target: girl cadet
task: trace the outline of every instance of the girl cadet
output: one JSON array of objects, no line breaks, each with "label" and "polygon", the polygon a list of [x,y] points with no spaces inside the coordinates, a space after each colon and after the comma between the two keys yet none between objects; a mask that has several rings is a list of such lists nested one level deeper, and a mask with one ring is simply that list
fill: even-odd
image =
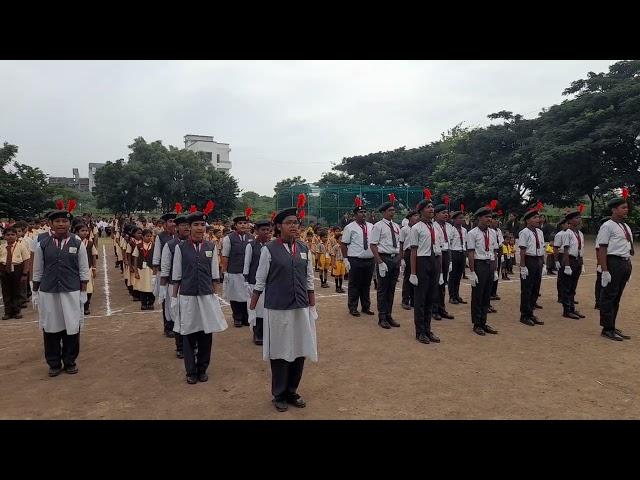
[{"label": "girl cadet", "polygon": [[69,234],[71,214],[68,210],[58,210],[51,213],[52,229],[53,235],[43,240],[35,247],[33,267],[33,295],[32,302],[39,307],[39,325],[43,329],[45,358],[49,366],[49,376],[54,377],[61,373],[63,365],[66,372],[72,374],[77,373],[76,361],[79,351],[79,330],[83,318],[82,306],[87,301],[86,286],[90,276],[87,252],[79,238]]},{"label": "girl cadet", "polygon": [[233,312],[234,326],[238,328],[249,325],[247,308],[248,294],[243,274],[246,245],[253,237],[248,233],[249,229],[249,217],[251,213],[251,209],[247,208],[244,216],[238,216],[233,219],[235,230],[228,235],[224,237],[222,244],[222,265],[224,293],[224,297],[230,304]]},{"label": "girl cadet", "polygon": [[[255,231],[258,237],[248,243],[246,248],[243,274],[247,283],[248,291],[252,292],[256,283],[256,274],[258,267],[262,249],[271,239],[271,224],[270,220],[260,220],[255,223]],[[264,297],[261,296],[256,308],[248,312],[250,324],[253,330],[253,340],[256,345],[263,345],[263,323]]]},{"label": "girl cadet", "polygon": [[271,241],[262,250],[256,277],[256,283],[250,300],[250,309],[255,310],[260,296],[264,295],[264,326],[263,359],[270,360],[272,375],[272,392],[275,408],[279,411],[286,411],[289,403],[299,408],[306,407],[306,402],[296,393],[302,376],[305,357],[317,362],[316,319],[314,285],[314,267],[311,262],[308,248],[304,242],[296,239],[298,232],[299,220],[296,214],[298,208],[289,208],[279,212],[274,218],[274,223],[280,234],[279,238]]},{"label": "girl cadet", "polygon": [[87,296],[87,300],[84,306],[84,315],[90,315],[90,303],[93,291],[93,280],[96,275],[96,260],[93,251],[94,246],[92,241],[89,240],[89,229],[84,223],[76,224],[75,233],[79,236],[84,247],[86,249],[90,273],[86,288]]},{"label": "girl cadet", "polygon": [[189,215],[190,235],[188,239],[176,245],[172,270],[172,278],[175,283],[171,299],[172,309],[180,311],[175,321],[174,330],[183,336],[183,346],[187,383],[207,382],[208,378],[206,372],[210,362],[212,343],[212,333],[224,331],[228,326],[222,311],[215,287],[219,282],[218,263],[215,244],[204,239],[207,217],[205,213],[196,211]]},{"label": "girl cadet", "polygon": [[154,274],[152,266],[152,260],[154,245],[152,240],[153,232],[149,229],[142,230],[142,242],[137,245],[132,254],[135,280],[134,289],[139,292],[141,303],[141,310],[153,310],[155,298],[153,292],[155,284]]}]

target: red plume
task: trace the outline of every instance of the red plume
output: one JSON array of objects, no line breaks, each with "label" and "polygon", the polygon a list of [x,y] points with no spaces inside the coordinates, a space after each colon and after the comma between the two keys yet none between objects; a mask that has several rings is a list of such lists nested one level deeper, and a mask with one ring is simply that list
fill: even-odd
[{"label": "red plume", "polygon": [[426,187],[423,191],[424,195],[426,200],[430,201],[432,196],[432,195],[431,191],[427,188]]},{"label": "red plume", "polygon": [[498,216],[503,216],[503,212],[501,209],[496,212]]},{"label": "red plume", "polygon": [[197,211],[197,209],[196,205],[192,204],[189,210],[189,213],[193,213]]},{"label": "red plume", "polygon": [[485,206],[485,208],[490,209],[491,208],[490,203],[487,203]]},{"label": "red plume", "polygon": [[304,219],[305,215],[305,211],[304,210],[300,210],[300,213],[299,211],[298,216],[299,220],[300,220]]},{"label": "red plume", "polygon": [[56,208],[56,209],[61,210],[65,209],[64,208],[64,201],[60,199],[55,202]]},{"label": "red plume", "polygon": [[297,207],[299,209],[303,207],[305,205],[306,201],[306,196],[302,193],[298,194]]},{"label": "red plume", "polygon": [[443,203],[448,206],[449,205],[450,197],[446,193],[443,197]]},{"label": "red plume", "polygon": [[578,210],[581,215],[584,211],[586,206],[582,203],[580,203],[577,209],[578,209]]},{"label": "red plume", "polygon": [[535,209],[539,211],[543,209],[543,205],[541,201],[539,200],[538,199]]},{"label": "red plume", "polygon": [[215,202],[211,201],[213,200],[208,200],[208,201],[203,211],[203,212],[205,215],[209,215],[213,210],[215,207]]},{"label": "red plume", "polygon": [[465,209],[464,203],[461,203],[460,206],[460,210],[463,214],[464,213],[464,209]]},{"label": "red plume", "polygon": [[497,200],[493,199],[495,200],[491,200],[489,207],[493,210],[495,210],[497,206]]},{"label": "red plume", "polygon": [[277,214],[276,210],[275,212],[274,210],[271,215],[271,223],[273,223],[275,218]]},{"label": "red plume", "polygon": [[175,210],[177,214],[181,214],[183,210],[182,204],[178,202],[175,205]]},{"label": "red plume", "polygon": [[77,205],[77,204],[76,200],[70,199],[72,200],[68,200],[67,205],[67,211],[70,213],[72,213],[75,209]]},{"label": "red plume", "polygon": [[396,200],[395,192],[394,194],[393,192],[389,194],[389,201],[392,203],[394,203]]},{"label": "red plume", "polygon": [[356,196],[354,200],[356,207],[361,207],[362,205],[362,199],[358,196]]},{"label": "red plume", "polygon": [[253,211],[251,207],[247,207],[245,210],[245,215],[248,219],[250,217]]},{"label": "red plume", "polygon": [[627,199],[629,195],[629,189],[627,187],[623,187],[622,190],[622,195],[623,199]]}]

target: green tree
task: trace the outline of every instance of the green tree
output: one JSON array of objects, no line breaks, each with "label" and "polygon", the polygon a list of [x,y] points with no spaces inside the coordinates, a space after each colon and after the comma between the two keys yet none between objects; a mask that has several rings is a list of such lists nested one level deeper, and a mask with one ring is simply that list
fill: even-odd
[{"label": "green tree", "polygon": [[306,179],[300,176],[296,176],[291,178],[286,178],[277,182],[275,186],[274,185],[274,190],[277,194],[281,191],[293,186],[303,185],[307,183]]}]

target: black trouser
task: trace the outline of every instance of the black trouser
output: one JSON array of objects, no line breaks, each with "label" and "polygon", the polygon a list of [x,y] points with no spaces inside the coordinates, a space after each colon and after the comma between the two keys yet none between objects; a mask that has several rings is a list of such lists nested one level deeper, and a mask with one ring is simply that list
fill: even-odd
[{"label": "black trouser", "polygon": [[431,256],[418,256],[416,259],[416,274],[418,278],[418,284],[414,289],[414,323],[416,331],[416,336],[430,332],[432,309],[432,305],[437,294],[438,281],[440,269],[438,265],[441,257]]},{"label": "black trouser", "polygon": [[493,280],[493,273],[491,269],[491,264],[490,260],[482,260],[474,259],[474,271],[479,279],[476,286],[472,287],[471,312],[472,322],[475,327],[477,325],[482,326],[486,324],[487,314],[489,306]]},{"label": "black trouser", "polygon": [[176,351],[179,352],[183,352],[183,336],[178,333],[175,333],[174,340],[175,338]]},{"label": "black trouser", "polygon": [[283,359],[270,359],[272,375],[272,394],[275,400],[280,401],[285,401],[289,398],[296,398],[298,387],[300,383],[303,371],[305,357],[298,357],[293,362],[289,362]]},{"label": "black trouser", "polygon": [[350,267],[348,289],[348,307],[350,311],[356,311],[358,307],[359,300],[363,311],[370,311],[370,287],[374,270],[374,262],[373,258],[368,259],[364,259],[356,257],[348,257]]},{"label": "black trouser", "polygon": [[525,265],[528,270],[528,275],[526,279],[521,279],[521,288],[520,311],[522,316],[529,317],[533,315],[534,309],[539,293],[541,283],[542,269],[544,258],[541,256],[531,256],[527,255],[525,258]]},{"label": "black trouser", "polygon": [[257,317],[256,318],[256,323],[253,329],[255,333],[258,340],[262,340],[263,338],[263,327],[264,321],[263,323],[263,318]]},{"label": "black trouser", "polygon": [[562,266],[557,276],[561,277],[561,300],[563,305],[564,313],[567,313],[575,311],[575,297],[578,281],[581,274],[582,262],[582,258],[579,259],[575,257],[569,256],[569,265],[572,270],[572,274],[567,276],[564,272],[564,268]]},{"label": "black trouser", "polygon": [[232,316],[235,321],[240,321],[244,325],[248,325],[248,317],[247,302],[230,301],[232,312]]},{"label": "black trouser", "polygon": [[[493,280],[493,276],[491,280],[492,281],[491,294],[491,296],[497,296],[498,280]],[[500,272],[502,264],[502,255],[499,253],[496,254],[497,260],[497,267],[495,271]]]},{"label": "black trouser", "polygon": [[555,266],[555,256],[552,254],[547,254],[546,256],[546,260],[547,270],[549,273],[554,272],[556,271]]},{"label": "black trouser", "polygon": [[595,307],[599,307],[600,302],[601,288],[602,290],[601,284],[601,280],[602,276],[601,272],[597,272],[596,276],[595,289]]},{"label": "black trouser", "polygon": [[391,317],[396,287],[400,271],[401,262],[399,253],[393,256],[388,254],[381,253],[380,256],[386,265],[388,270],[384,277],[379,276],[379,268],[376,264],[376,273],[378,277],[377,300],[377,305],[379,320],[381,321]]},{"label": "black trouser", "polygon": [[6,265],[0,265],[0,280],[3,300],[4,302],[6,315],[14,316],[20,313],[21,298],[21,280],[23,265],[19,264],[14,266],[14,272],[5,272]]},{"label": "black trouser", "polygon": [[411,248],[405,249],[403,257],[405,262],[403,277],[402,288],[402,304],[412,306],[414,306],[414,287],[409,281],[411,273],[410,262],[411,252]]},{"label": "black trouser", "polygon": [[[443,250],[441,256],[437,257],[438,272],[436,282],[436,289],[435,296],[432,308],[433,313],[437,313],[442,314],[446,312],[445,303],[445,287],[447,286],[450,256],[448,250]],[[440,272],[442,273],[444,282],[442,285],[438,285]]]},{"label": "black trouser", "polygon": [[[212,333],[207,334],[203,331],[199,331],[184,336],[183,341],[184,361],[187,376],[191,376],[206,373],[210,361],[212,346]],[[197,354],[194,352],[197,348]]]},{"label": "black trouser", "polygon": [[92,295],[92,293],[87,293],[87,300],[84,305],[84,310],[87,311],[89,310],[90,306],[91,299]]},{"label": "black trouser", "polygon": [[79,333],[72,335],[68,335],[65,330],[53,333],[44,332],[43,329],[45,359],[50,368],[61,368],[64,362],[64,367],[70,367],[74,366],[79,353]]},{"label": "black trouser", "polygon": [[162,300],[162,310],[163,324],[164,332],[167,333],[173,331],[174,325],[174,321],[172,320],[168,320],[166,316],[165,305],[166,307],[166,300]]},{"label": "black trouser", "polygon": [[448,280],[449,298],[452,299],[460,299],[459,290],[460,284],[465,268],[465,252],[461,250],[459,251],[450,251],[451,256],[452,270]]},{"label": "black trouser", "polygon": [[140,298],[142,306],[152,306],[155,301],[155,297],[152,292],[140,292]]},{"label": "black trouser", "polygon": [[601,289],[600,300],[600,325],[607,331],[611,331],[615,329],[615,324],[621,297],[632,271],[632,266],[630,261],[617,256],[607,255],[607,268],[611,275],[611,282],[605,287]]},{"label": "black trouser", "polygon": [[[561,272],[563,271],[563,267],[561,266],[559,271],[558,272],[556,281],[557,291],[558,302],[562,304],[562,293],[563,289],[562,282],[562,277]],[[560,260],[562,254],[561,254],[557,257],[559,257],[557,261],[561,261]]]}]

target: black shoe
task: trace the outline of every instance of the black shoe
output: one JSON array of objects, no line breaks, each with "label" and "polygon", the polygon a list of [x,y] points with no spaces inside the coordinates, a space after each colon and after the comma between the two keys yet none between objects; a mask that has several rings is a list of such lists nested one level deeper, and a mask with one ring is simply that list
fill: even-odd
[{"label": "black shoe", "polygon": [[387,319],[387,323],[393,327],[400,327],[400,324],[393,319],[392,317],[388,317]]},{"label": "black shoe", "polygon": [[553,276],[557,275],[556,274],[556,273],[552,271],[548,271],[547,274]]},{"label": "black shoe", "polygon": [[563,317],[573,319],[580,319],[580,317],[576,314],[572,312],[564,312],[563,315]]},{"label": "black shoe", "polygon": [[496,295],[492,296],[491,295],[490,300],[500,300],[500,297]]},{"label": "black shoe", "polygon": [[207,382],[208,380],[208,375],[205,373],[202,373],[198,374],[197,380],[200,382]]},{"label": "black shoe", "polygon": [[531,326],[535,326],[535,324],[531,318],[527,317],[521,317],[520,320],[520,322],[526,325]]},{"label": "black shoe", "polygon": [[4,316],[3,314],[2,320],[8,320],[12,318],[12,315],[5,314]]},{"label": "black shoe", "polygon": [[429,344],[430,342],[430,341],[426,334],[422,333],[417,336],[417,341],[424,344]]},{"label": "black shoe", "polygon": [[86,316],[90,315],[90,310],[88,309],[84,309],[84,315]]},{"label": "black shoe", "polygon": [[380,320],[378,323],[381,328],[387,329],[391,329],[391,325],[388,323],[386,319],[382,319],[384,320]]},{"label": "black shoe", "polygon": [[436,320],[442,320],[442,316],[438,313],[433,313],[432,316],[433,319]]},{"label": "black shoe", "polygon": [[473,332],[481,336],[485,336],[485,330],[479,325],[475,325],[473,328]]},{"label": "black shoe", "polygon": [[440,343],[441,340],[432,332],[430,331],[426,333],[427,338],[433,343]]},{"label": "black shoe", "polygon": [[598,303],[597,302],[594,307],[594,309],[598,309],[599,311],[600,307]]},{"label": "black shoe", "polygon": [[532,315],[530,318],[536,326],[537,325],[544,325],[544,322],[539,320],[535,315]]},{"label": "black shoe", "polygon": [[325,284],[321,284],[321,288],[329,288],[329,286],[326,282]]},{"label": "black shoe", "polygon": [[243,320],[241,324],[241,326],[250,326],[250,322],[249,324],[248,320]]},{"label": "black shoe", "polygon": [[490,334],[498,334],[498,331],[492,327],[486,324],[482,326],[483,331]]},{"label": "black shoe", "polygon": [[57,376],[63,371],[62,367],[59,367],[55,368],[52,367],[50,368],[48,373],[49,377],[53,377]]},{"label": "black shoe", "polygon": [[510,281],[511,280],[510,277],[506,276],[505,276],[504,280]]},{"label": "black shoe", "polygon": [[579,312],[580,311],[575,310],[572,312],[580,318],[585,318],[587,317]]},{"label": "black shoe", "polygon": [[451,304],[458,304],[460,303],[457,299],[451,298],[449,300],[450,305]]},{"label": "black shoe", "polygon": [[406,310],[411,310],[412,307],[408,305],[403,303],[402,305],[401,303],[401,308],[405,309]]},{"label": "black shoe", "polygon": [[622,338],[627,340],[631,339],[631,337],[627,335],[623,334],[623,332],[622,331],[618,329],[614,329],[614,333],[618,336]]},{"label": "black shoe", "polygon": [[198,380],[198,377],[195,375],[189,375],[186,380],[188,384],[196,384]]},{"label": "black shoe", "polygon": [[69,366],[65,366],[64,371],[69,374],[74,374],[78,373],[78,368],[76,365],[73,365]]},{"label": "black shoe", "polygon": [[494,307],[490,305],[488,308],[487,312],[490,313],[497,313],[497,311]]},{"label": "black shoe", "polygon": [[369,310],[362,310],[362,313],[369,315],[375,315],[375,313],[373,311]]},{"label": "black shoe", "polygon": [[534,306],[535,309],[543,309],[543,307],[536,303]]},{"label": "black shoe", "polygon": [[353,310],[349,312],[352,316],[356,317],[360,317],[361,316],[360,312],[357,311],[357,310]]},{"label": "black shoe", "polygon": [[299,395],[295,394],[295,395],[288,397],[286,401],[287,403],[292,405],[298,408],[304,408],[306,407],[306,403]]},{"label": "black shoe", "polygon": [[15,314],[13,318],[16,319],[22,319],[23,317],[24,316],[20,313],[16,313],[18,314]]},{"label": "black shoe", "polygon": [[461,304],[466,304],[469,302],[465,301],[459,297],[458,296],[457,301]]},{"label": "black shoe", "polygon": [[336,291],[339,293],[346,293],[346,291],[344,289],[340,288]]},{"label": "black shoe", "polygon": [[579,301],[574,301],[574,304],[577,304],[575,305],[579,304]]},{"label": "black shoe", "polygon": [[450,319],[454,319],[455,317],[447,312],[448,311],[444,311],[441,313],[441,317],[443,318]]},{"label": "black shoe", "polygon": [[603,330],[600,335],[611,340],[618,341],[623,341],[623,339],[618,336],[616,336],[615,331],[607,331]]},{"label": "black shoe", "polygon": [[183,359],[184,358],[184,354],[183,351],[176,351],[176,357],[180,359]]},{"label": "black shoe", "polygon": [[175,332],[170,330],[169,331],[165,331],[165,336],[168,338],[175,338]]},{"label": "black shoe", "polygon": [[234,319],[234,327],[239,328],[241,328],[243,325],[241,320],[238,320]]},{"label": "black shoe", "polygon": [[279,412],[283,412],[288,410],[288,405],[286,401],[284,400],[275,400],[274,398],[273,402],[275,407]]}]

